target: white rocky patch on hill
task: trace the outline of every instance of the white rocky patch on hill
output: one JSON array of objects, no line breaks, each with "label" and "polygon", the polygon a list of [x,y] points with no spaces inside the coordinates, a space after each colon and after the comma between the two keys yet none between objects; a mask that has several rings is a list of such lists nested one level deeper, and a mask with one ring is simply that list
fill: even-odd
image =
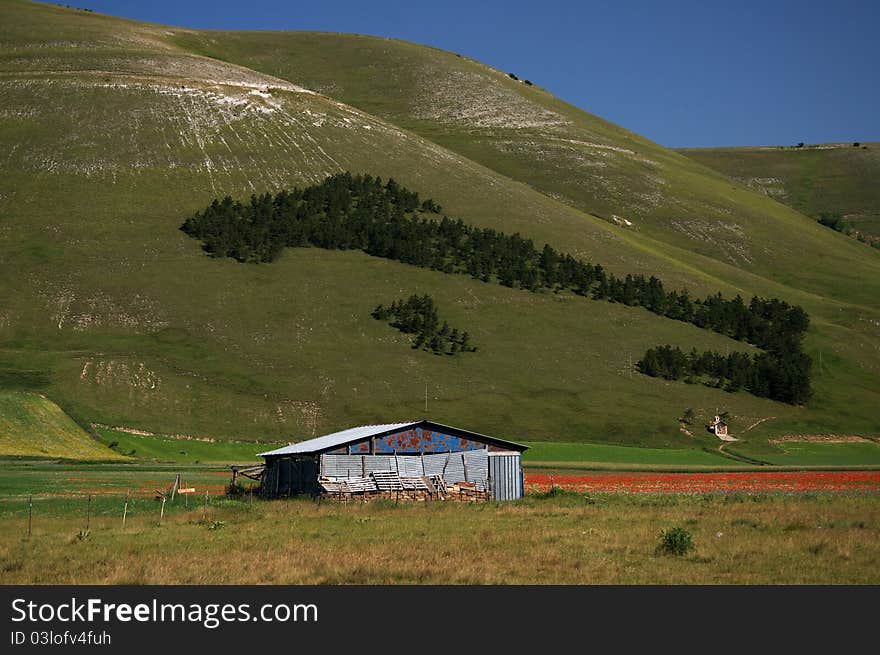
[{"label": "white rocky patch on hill", "polygon": [[488,74],[460,71],[445,71],[428,66],[422,74],[423,79],[431,80],[431,84],[423,86],[419,94],[413,101],[416,106],[414,114],[418,119],[457,123],[476,128],[503,128],[514,129],[555,127],[568,125],[570,121],[562,115],[539,106],[497,82]]}]

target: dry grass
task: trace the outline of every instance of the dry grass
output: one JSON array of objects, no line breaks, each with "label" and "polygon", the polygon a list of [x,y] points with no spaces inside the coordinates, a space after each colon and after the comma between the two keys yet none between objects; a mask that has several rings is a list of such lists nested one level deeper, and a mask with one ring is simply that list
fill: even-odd
[{"label": "dry grass", "polygon": [[[221,583],[318,584],[676,584],[879,583],[880,501],[876,496],[592,496],[565,494],[554,497],[533,496],[517,503],[490,505],[400,504],[341,505],[303,500],[225,504],[205,512],[201,509],[173,514],[160,529],[152,514],[133,517],[123,533],[118,518],[93,517],[90,535],[80,540],[81,517],[62,516],[36,523],[33,538],[25,540],[26,517],[18,516],[0,521],[0,580],[4,583],[198,584]],[[661,529],[680,525],[692,533],[696,550],[682,558],[655,555]]]}]

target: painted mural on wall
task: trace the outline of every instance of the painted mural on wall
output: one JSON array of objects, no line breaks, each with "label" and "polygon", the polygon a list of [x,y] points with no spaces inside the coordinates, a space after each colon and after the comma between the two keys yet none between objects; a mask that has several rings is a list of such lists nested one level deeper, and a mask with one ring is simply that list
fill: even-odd
[{"label": "painted mural on wall", "polygon": [[[438,431],[418,427],[410,430],[406,430],[374,438],[375,454],[391,454],[457,452],[486,448],[486,443]],[[330,452],[334,454],[371,454],[371,439],[366,440]]]}]

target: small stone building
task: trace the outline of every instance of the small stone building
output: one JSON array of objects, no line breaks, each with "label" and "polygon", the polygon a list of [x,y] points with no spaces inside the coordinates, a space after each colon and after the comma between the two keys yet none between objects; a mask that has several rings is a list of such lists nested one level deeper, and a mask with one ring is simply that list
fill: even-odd
[{"label": "small stone building", "polygon": [[714,419],[707,427],[708,430],[714,434],[720,439],[726,441],[735,441],[736,439],[731,436],[730,437],[728,425],[725,421],[723,421],[719,415],[715,415]]},{"label": "small stone building", "polygon": [[258,454],[266,460],[259,491],[266,497],[288,496],[297,494],[330,495],[339,497],[387,495],[391,493],[420,498],[445,498],[451,496],[506,500],[520,498],[523,494],[523,476],[520,456],[527,446],[426,420],[412,422],[360,426]]}]

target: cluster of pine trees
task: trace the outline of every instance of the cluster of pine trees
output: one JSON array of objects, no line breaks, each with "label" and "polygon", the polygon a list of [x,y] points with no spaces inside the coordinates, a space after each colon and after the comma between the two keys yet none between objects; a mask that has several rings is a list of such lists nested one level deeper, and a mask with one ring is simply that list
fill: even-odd
[{"label": "cluster of pine trees", "polygon": [[413,349],[429,350],[437,354],[443,353],[452,355],[462,352],[475,352],[478,348],[471,343],[469,333],[450,326],[447,321],[440,322],[436,305],[433,299],[427,294],[421,296],[413,294],[406,300],[393,301],[389,307],[379,304],[371,314],[375,319],[389,321],[391,326],[405,333],[413,335]]},{"label": "cluster of pine trees", "polygon": [[[474,227],[441,214],[442,208],[431,200],[423,200],[391,179],[340,173],[308,188],[254,196],[245,205],[227,196],[188,218],[180,229],[203,242],[205,251],[216,257],[230,256],[241,262],[272,262],[287,247],[313,246],[330,249],[358,249],[372,255],[443,272],[465,274],[481,280],[529,290],[569,291],[586,297],[642,307],[656,314],[693,324],[763,348],[784,368],[794,362],[809,379],[809,359],[801,350],[801,337],[809,324],[807,313],[778,299],[752,298],[748,304],[739,296],[725,300],[720,294],[693,300],[686,291],[667,291],[655,276],[627,275],[622,278],[604,270],[602,266],[577,259],[546,244],[539,250],[532,241],[516,233],[509,235],[490,228]],[[793,395],[768,392],[779,399]]]},{"label": "cluster of pine trees", "polygon": [[699,353],[694,349],[689,353],[684,353],[680,348],[667,345],[649,349],[637,364],[638,370],[647,375],[673,380],[684,380],[689,383],[694,383],[701,379],[714,378],[712,385],[733,392],[743,389],[759,397],[765,397],[791,404],[802,404],[810,398],[812,393],[810,379],[811,360],[807,355],[799,351],[780,356],[766,352],[751,355],[737,351],[726,355],[711,351]]},{"label": "cluster of pine trees", "polygon": [[809,325],[809,316],[800,308],[776,299],[766,300],[754,297],[747,307],[738,296],[731,301],[723,300],[719,294],[706,299],[691,322],[763,348],[764,352],[752,355],[736,352],[725,355],[711,351],[699,353],[694,349],[687,354],[677,347],[665,346],[649,349],[637,364],[638,370],[647,375],[673,380],[684,379],[690,383],[704,377],[715,378],[714,385],[732,391],[743,389],[755,395],[793,404],[803,404],[811,398],[811,358],[802,351],[803,336]]},{"label": "cluster of pine trees", "polygon": [[440,214],[441,208],[430,199],[421,202],[417,193],[408,191],[393,180],[383,183],[382,179],[345,173],[328,177],[324,182],[303,189],[283,190],[276,194],[252,195],[248,203],[243,204],[227,196],[188,218],[181,227],[185,233],[202,241],[206,252],[215,257],[231,257],[242,262],[270,262],[275,260],[285,247],[313,246],[330,249],[361,249],[371,254],[403,260],[419,259],[415,253],[421,214]]}]

